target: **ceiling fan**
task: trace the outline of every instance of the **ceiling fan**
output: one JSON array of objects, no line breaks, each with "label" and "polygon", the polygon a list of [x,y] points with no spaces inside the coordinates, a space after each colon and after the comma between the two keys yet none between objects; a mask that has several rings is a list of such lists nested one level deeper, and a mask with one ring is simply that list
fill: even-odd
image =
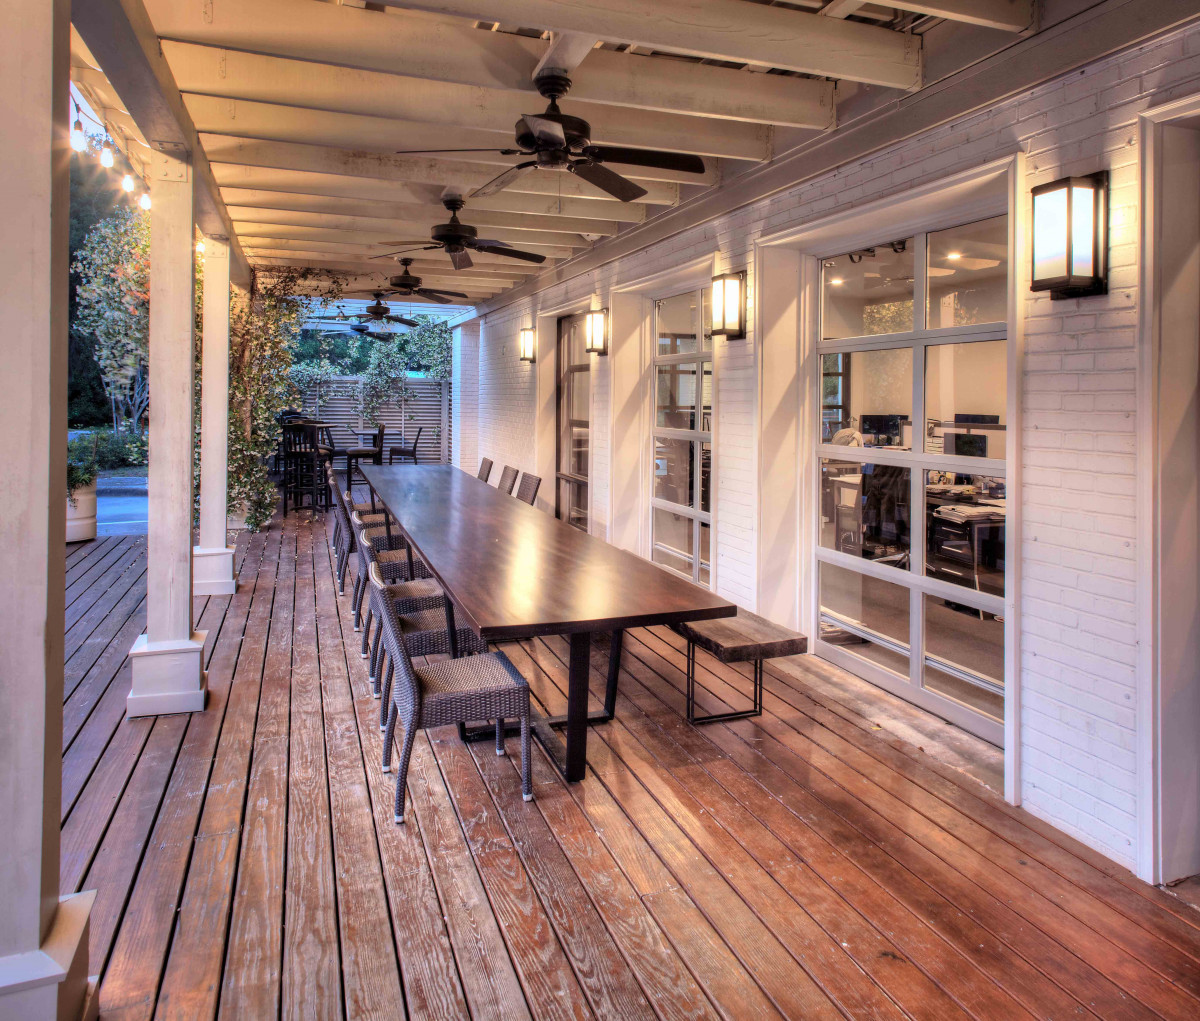
[{"label": "ceiling fan", "polygon": [[458,217],[458,211],[466,205],[460,195],[443,196],[442,203],[451,214],[449,222],[432,227],[430,241],[408,240],[385,242],[381,244],[412,246],[373,257],[378,258],[392,257],[416,250],[430,250],[440,248],[448,253],[455,270],[469,269],[473,264],[469,252],[473,251],[503,256],[533,263],[545,262],[545,256],[516,249],[504,242],[479,238],[477,228],[461,222]]},{"label": "ceiling fan", "polygon": [[456,292],[433,288],[426,288],[421,286],[421,278],[414,275],[410,272],[410,267],[414,260],[410,258],[401,258],[399,261],[404,271],[399,275],[391,277],[389,281],[390,293],[412,296],[414,295],[426,298],[435,302],[446,304],[450,303],[452,298],[468,299],[468,295],[461,292]]},{"label": "ceiling fan", "polygon": [[340,322],[345,323],[352,319],[359,321],[350,325],[350,329],[358,333],[369,334],[369,324],[389,322],[415,328],[421,325],[417,321],[403,317],[392,315],[389,307],[383,300],[385,292],[377,291],[372,294],[375,303],[368,306],[361,312],[347,315],[339,305],[338,316],[328,317],[312,317],[312,321]]},{"label": "ceiling fan", "polygon": [[536,75],[534,81],[540,94],[550,102],[542,115],[524,115],[516,122],[515,139],[517,148],[485,149],[412,150],[403,152],[493,152],[533,157],[510,168],[472,192],[471,198],[494,195],[533,170],[549,170],[573,173],[621,201],[633,201],[647,194],[646,190],[603,165],[612,163],[704,174],[704,161],[696,155],[623,147],[590,144],[590,125],[585,120],[562,113],[557,103],[571,88],[571,80],[563,70],[549,68]]}]

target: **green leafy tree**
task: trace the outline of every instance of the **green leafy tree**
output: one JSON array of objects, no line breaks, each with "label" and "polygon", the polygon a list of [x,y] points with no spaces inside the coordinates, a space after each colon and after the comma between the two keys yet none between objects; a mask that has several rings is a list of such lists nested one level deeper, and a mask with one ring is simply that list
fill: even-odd
[{"label": "green leafy tree", "polygon": [[93,226],[87,233],[71,267],[79,280],[76,290],[76,327],[93,338],[95,357],[107,395],[130,429],[140,432],[149,403],[149,216],[137,209],[124,208]]}]

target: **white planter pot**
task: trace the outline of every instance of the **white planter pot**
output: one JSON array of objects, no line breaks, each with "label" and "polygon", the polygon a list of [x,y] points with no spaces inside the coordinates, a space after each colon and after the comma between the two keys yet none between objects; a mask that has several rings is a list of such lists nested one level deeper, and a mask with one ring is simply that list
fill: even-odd
[{"label": "white planter pot", "polygon": [[95,539],[97,532],[97,488],[95,480],[89,486],[78,488],[74,494],[74,506],[69,497],[67,501],[66,530],[66,541],[70,543]]}]

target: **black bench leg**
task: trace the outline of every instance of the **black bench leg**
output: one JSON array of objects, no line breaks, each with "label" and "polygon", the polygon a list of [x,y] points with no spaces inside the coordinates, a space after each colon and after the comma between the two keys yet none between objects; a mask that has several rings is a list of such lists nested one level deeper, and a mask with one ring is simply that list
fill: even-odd
[{"label": "black bench leg", "polygon": [[694,725],[700,725],[715,722],[737,720],[761,715],[763,710],[763,660],[753,660],[753,705],[752,709],[697,716],[695,709],[695,674],[696,652],[695,644],[689,640],[687,645],[686,668],[686,710],[688,722]]}]

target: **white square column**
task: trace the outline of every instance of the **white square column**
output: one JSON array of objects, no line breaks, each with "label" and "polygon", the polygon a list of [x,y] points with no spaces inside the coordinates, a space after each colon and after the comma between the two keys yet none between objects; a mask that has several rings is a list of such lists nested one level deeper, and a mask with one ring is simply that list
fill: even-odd
[{"label": "white square column", "polygon": [[151,201],[149,378],[151,394],[150,411],[147,600],[147,632],[136,640],[131,650],[132,688],[126,704],[129,717],[203,710],[207,684],[203,667],[204,633],[193,631],[192,611],[193,419],[194,355],[194,245],[193,182],[189,154],[162,142],[163,150],[153,153],[150,190]]},{"label": "white square column", "polygon": [[193,571],[192,590],[195,595],[221,595],[235,593],[237,585],[234,570],[234,548],[227,546],[227,484],[230,294],[230,257],[228,241],[222,238],[210,238],[205,240],[203,264],[203,325],[201,371],[201,436],[199,545],[193,548]]},{"label": "white square column", "polygon": [[4,56],[0,69],[0,147],[4,153],[4,186],[0,191],[0,221],[6,226],[0,255],[0,306],[4,311],[4,329],[0,336],[0,376],[6,383],[0,407],[0,433],[5,437],[9,476],[15,483],[0,523],[0,778],[0,1019],[28,1021],[94,1016],[96,999],[88,990],[88,929],[93,893],[59,897],[59,878],[64,656],[69,175],[69,3],[64,0],[0,0],[0,24],[4,32]]}]

